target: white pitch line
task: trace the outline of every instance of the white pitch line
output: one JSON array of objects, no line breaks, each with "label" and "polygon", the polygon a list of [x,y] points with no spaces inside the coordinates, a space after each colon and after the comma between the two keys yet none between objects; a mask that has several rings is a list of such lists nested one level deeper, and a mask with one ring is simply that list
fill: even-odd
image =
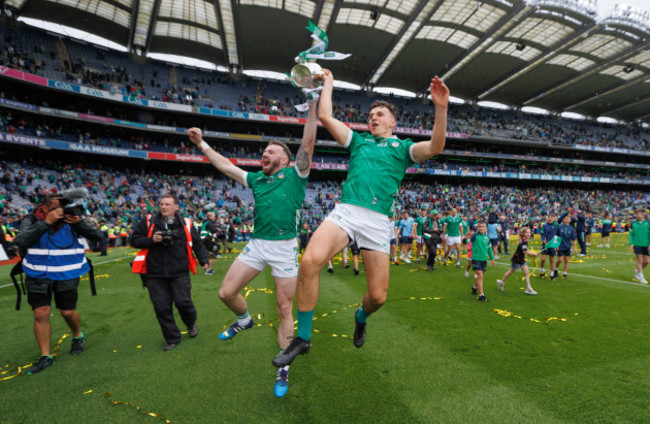
[{"label": "white pitch line", "polygon": [[[113,262],[127,258],[131,257],[131,254],[130,256],[126,256],[102,262],[93,263],[93,265],[99,265]],[[0,289],[14,286],[13,283],[12,284],[8,284],[0,286]]]}]

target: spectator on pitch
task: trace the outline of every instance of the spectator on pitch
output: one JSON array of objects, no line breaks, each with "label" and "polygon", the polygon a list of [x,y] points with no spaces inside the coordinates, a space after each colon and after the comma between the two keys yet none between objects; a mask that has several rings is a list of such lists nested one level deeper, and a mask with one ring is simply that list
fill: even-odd
[{"label": "spectator on pitch", "polygon": [[601,222],[601,243],[597,246],[600,248],[607,247],[605,248],[610,248],[610,235],[612,228],[612,222],[611,215],[608,211],[603,213],[603,218]]},{"label": "spectator on pitch", "polygon": [[640,283],[647,284],[648,283],[644,276],[643,271],[647,266],[650,260],[650,255],[648,246],[650,245],[650,223],[645,219],[646,209],[644,208],[637,208],[634,214],[636,219],[631,225],[629,233],[629,238],[630,250],[633,251],[636,257],[636,268],[635,277]]},{"label": "spectator on pitch", "polygon": [[557,255],[558,261],[557,267],[559,267],[560,258],[563,258],[564,265],[563,272],[563,278],[567,278],[568,274],[568,265],[571,254],[571,248],[577,238],[576,231],[574,227],[570,225],[571,221],[571,215],[566,214],[562,221],[562,225],[558,226],[557,235],[561,238],[561,243],[558,249]]},{"label": "spectator on pitch", "polygon": [[200,236],[206,248],[209,259],[208,261],[209,265],[208,269],[205,271],[206,275],[214,275],[215,271],[212,267],[219,253],[219,249],[218,234],[220,230],[216,220],[216,214],[211,211],[206,214],[206,218],[201,227]]},{"label": "spectator on pitch", "polygon": [[435,261],[437,253],[438,246],[441,241],[441,237],[443,226],[442,222],[438,217],[438,211],[434,208],[431,212],[429,217],[425,220],[423,230],[425,244],[426,244],[428,253],[427,260],[427,270],[432,271],[434,270]]},{"label": "spectator on pitch", "polygon": [[547,216],[547,220],[541,227],[540,232],[542,244],[540,270],[540,278],[545,278],[545,263],[547,256],[549,259],[549,276],[551,280],[556,279],[558,270],[555,262],[555,258],[557,254],[557,248],[549,247],[544,247],[549,243],[557,236],[557,230],[559,226],[556,219],[556,215],[554,212],[550,212]]},{"label": "spectator on pitch", "polygon": [[311,230],[308,223],[304,222],[300,231],[299,236],[299,253],[303,253],[309,241],[311,234]]},{"label": "spectator on pitch", "polygon": [[412,243],[414,238],[415,230],[415,222],[413,218],[409,216],[408,210],[402,210],[402,217],[399,222],[399,236],[400,234],[399,242],[401,250],[401,258],[405,263],[410,264],[410,254],[412,247]]},{"label": "spectator on pitch", "polygon": [[507,255],[509,254],[509,238],[510,234],[508,225],[508,221],[505,215],[501,215],[499,221],[499,240],[498,253],[501,254],[502,252],[502,244],[503,246],[503,253]]},{"label": "spectator on pitch", "polygon": [[36,374],[54,363],[54,358],[50,355],[51,331],[50,315],[51,311],[51,300],[54,296],[55,303],[71,332],[72,338],[70,354],[74,356],[85,351],[86,336],[81,332],[81,318],[76,309],[80,277],[91,269],[84,253],[84,248],[79,239],[79,235],[95,241],[100,241],[103,237],[101,231],[77,215],[64,214],[64,210],[61,204],[63,197],[49,194],[39,206],[22,221],[15,242],[21,252],[23,270],[26,275],[26,285],[29,303],[32,307],[34,318],[34,332],[41,355],[38,360],[27,370],[27,374]]},{"label": "spectator on pitch", "polygon": [[595,228],[595,220],[593,217],[593,213],[592,211],[588,211],[586,215],[585,224],[585,242],[587,247],[591,247],[591,235],[593,231]]},{"label": "spectator on pitch", "polygon": [[140,249],[132,265],[132,272],[142,274],[144,285],[147,289],[166,343],[162,350],[167,351],[175,348],[181,341],[181,333],[174,319],[173,305],[175,305],[187,329],[190,338],[196,337],[198,333],[196,309],[191,297],[191,285],[190,272],[196,274],[197,260],[206,272],[209,268],[207,251],[195,227],[190,219],[182,216],[179,210],[179,199],[174,195],[167,194],[162,196],[159,203],[160,211],[155,214],[147,214],[137,225],[131,237],[131,246]]},{"label": "spectator on pitch", "polygon": [[500,225],[497,221],[487,224],[487,234],[490,240],[490,244],[494,258],[499,260],[499,256],[497,256],[497,248],[499,244],[499,237]]},{"label": "spectator on pitch", "polygon": [[537,293],[532,287],[530,283],[529,272],[526,259],[526,255],[535,257],[539,254],[528,249],[528,241],[532,232],[528,227],[524,227],[519,231],[520,241],[514,254],[511,259],[511,268],[504,274],[502,278],[497,280],[497,286],[500,291],[504,291],[504,286],[506,281],[517,269],[521,269],[524,274],[524,278],[526,283],[526,287],[523,293],[530,295],[536,295]]},{"label": "spectator on pitch", "polygon": [[477,301],[488,302],[483,290],[484,273],[487,269],[487,264],[488,256],[494,268],[495,266],[494,256],[490,240],[487,234],[487,226],[485,222],[481,220],[477,225],[477,232],[471,237],[470,241],[472,245],[472,268],[474,271],[476,276],[474,285],[472,287],[472,295],[478,294]]}]

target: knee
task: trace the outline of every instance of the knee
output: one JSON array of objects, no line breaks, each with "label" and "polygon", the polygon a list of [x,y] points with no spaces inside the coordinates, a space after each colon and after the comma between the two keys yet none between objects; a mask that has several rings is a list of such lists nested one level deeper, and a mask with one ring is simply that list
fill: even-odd
[{"label": "knee", "polygon": [[222,287],[219,291],[218,295],[221,301],[225,302],[235,297],[236,293],[233,293],[232,291]]},{"label": "knee", "polygon": [[34,320],[40,323],[49,321],[50,311],[51,308],[49,306],[45,306],[34,309]]},{"label": "knee", "polygon": [[322,258],[320,257],[312,251],[306,250],[302,258],[300,265],[299,271],[302,275],[306,275],[318,273],[324,266],[327,261],[327,258]]},{"label": "knee", "polygon": [[280,320],[288,319],[292,319],[292,302],[285,302],[287,303],[278,304],[277,307],[278,313]]},{"label": "knee", "polygon": [[64,319],[68,319],[74,316],[75,312],[74,310],[60,310],[60,314]]},{"label": "knee", "polygon": [[386,301],[387,296],[387,292],[385,291],[380,291],[382,292],[370,293],[370,300],[376,307],[380,307],[384,305]]}]

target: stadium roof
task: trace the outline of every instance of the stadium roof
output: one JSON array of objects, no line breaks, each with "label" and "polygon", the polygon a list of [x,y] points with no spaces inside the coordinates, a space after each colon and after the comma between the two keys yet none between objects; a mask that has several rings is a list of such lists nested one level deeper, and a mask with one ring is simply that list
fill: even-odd
[{"label": "stadium roof", "polygon": [[311,41],[305,28],[309,18],[329,34],[331,50],[353,54],[348,60],[321,63],[333,70],[334,77],[370,89],[376,86],[400,88],[426,96],[430,78],[437,74],[444,79],[455,96],[471,101],[492,101],[518,106],[540,107],[557,112],[567,111],[595,117],[606,116],[625,121],[640,119],[650,123],[650,14],[632,9],[616,9],[606,19],[598,20],[593,0],[231,0],[3,0],[14,16],[48,20],[95,34],[125,46],[134,54],[163,53],[195,57],[236,71],[259,69],[282,72],[289,70],[297,53],[310,47]]}]

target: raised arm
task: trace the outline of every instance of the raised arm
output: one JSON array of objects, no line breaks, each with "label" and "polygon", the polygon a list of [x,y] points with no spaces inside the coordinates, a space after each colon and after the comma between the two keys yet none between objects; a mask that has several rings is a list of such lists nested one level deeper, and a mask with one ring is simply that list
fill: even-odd
[{"label": "raised arm", "polygon": [[430,87],[431,97],[435,107],[435,121],[433,126],[431,139],[427,141],[422,141],[415,144],[412,149],[412,157],[417,162],[425,161],[441,153],[445,145],[447,122],[447,111],[449,99],[449,90],[442,80],[436,76],[431,81]]},{"label": "raised arm", "polygon": [[245,176],[246,178],[246,172],[233,164],[226,158],[214,150],[203,139],[201,129],[195,127],[188,129],[187,133],[191,142],[195,144],[199,148],[214,167],[227,176],[233,179],[244,186],[246,185]]},{"label": "raised arm", "polygon": [[310,170],[313,155],[317,129],[316,108],[316,104],[312,104],[309,110],[306,123],[304,127],[302,143],[296,155],[295,164],[300,174],[304,176],[308,175]]},{"label": "raised arm", "polygon": [[333,91],[333,77],[331,72],[327,69],[323,69],[323,88],[319,102],[318,115],[322,123],[332,136],[339,144],[344,145],[346,144],[350,132],[350,128],[340,121],[333,117],[332,95]]}]

